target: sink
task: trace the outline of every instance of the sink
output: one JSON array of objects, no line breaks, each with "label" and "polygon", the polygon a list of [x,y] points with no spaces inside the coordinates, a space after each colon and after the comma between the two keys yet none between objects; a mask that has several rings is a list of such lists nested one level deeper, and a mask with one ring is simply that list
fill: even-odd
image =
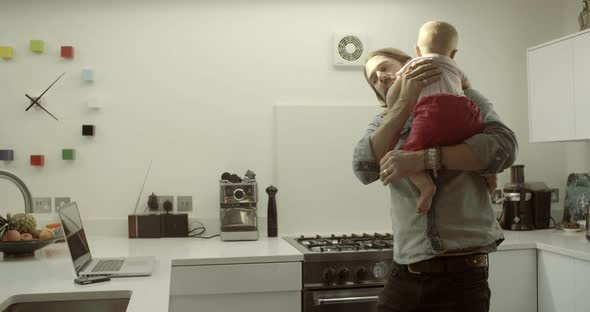
[{"label": "sink", "polygon": [[97,292],[52,293],[15,295],[0,304],[0,311],[5,312],[36,312],[40,311],[47,312],[81,311],[88,312],[125,312],[131,297],[131,291],[101,291]]}]

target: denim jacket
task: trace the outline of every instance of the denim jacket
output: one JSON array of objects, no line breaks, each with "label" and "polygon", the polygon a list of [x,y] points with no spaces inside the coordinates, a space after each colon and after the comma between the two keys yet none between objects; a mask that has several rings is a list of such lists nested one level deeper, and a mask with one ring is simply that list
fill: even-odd
[{"label": "denim jacket", "polygon": [[[425,216],[417,214],[416,209],[419,190],[406,178],[396,179],[388,185],[390,191],[391,203],[390,212],[392,221],[394,240],[394,260],[401,264],[408,264],[450,253],[464,252],[469,253],[488,253],[496,250],[497,244],[503,240],[503,233],[495,217],[485,180],[482,176],[496,174],[510,167],[515,160],[518,146],[514,133],[504,125],[488,100],[478,92],[469,88],[464,94],[479,106],[484,124],[483,131],[465,141],[479,156],[487,164],[486,169],[480,172],[441,170],[436,182],[437,188],[429,213]],[[364,136],[355,146],[353,156],[353,169],[355,174],[362,183],[367,184],[379,180],[379,165],[374,156],[370,143],[369,137],[380,125],[383,119],[379,114],[370,124]],[[394,149],[399,149],[407,138],[412,122],[411,117],[402,129],[402,134]]]}]

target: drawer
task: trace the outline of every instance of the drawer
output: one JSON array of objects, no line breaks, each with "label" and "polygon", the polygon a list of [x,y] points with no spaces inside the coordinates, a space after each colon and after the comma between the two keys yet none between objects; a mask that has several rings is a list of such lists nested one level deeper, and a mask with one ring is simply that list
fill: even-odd
[{"label": "drawer", "polygon": [[284,262],[282,263],[267,263],[245,264],[189,266],[178,266],[172,267],[170,292],[170,296],[238,293],[269,292],[292,291],[298,291],[302,289],[302,266],[301,262]]}]

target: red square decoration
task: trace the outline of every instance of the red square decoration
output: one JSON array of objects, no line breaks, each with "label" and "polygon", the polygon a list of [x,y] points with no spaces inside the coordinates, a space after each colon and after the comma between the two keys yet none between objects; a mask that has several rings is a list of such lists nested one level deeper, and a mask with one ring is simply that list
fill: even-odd
[{"label": "red square decoration", "polygon": [[73,58],[74,56],[74,47],[72,46],[62,46],[61,49],[61,57],[66,58]]},{"label": "red square decoration", "polygon": [[30,162],[32,166],[44,166],[44,155],[31,155],[30,158]]}]

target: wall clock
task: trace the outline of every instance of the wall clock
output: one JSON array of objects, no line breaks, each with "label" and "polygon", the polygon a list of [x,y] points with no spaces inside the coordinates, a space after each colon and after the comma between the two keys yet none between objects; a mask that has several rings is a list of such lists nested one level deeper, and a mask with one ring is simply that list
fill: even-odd
[{"label": "wall clock", "polygon": [[65,72],[59,76],[53,83],[51,83],[47,89],[37,97],[34,98],[25,93],[25,95],[31,102],[29,106],[27,107],[25,111],[29,111],[31,107],[35,106],[35,105],[40,108],[52,117],[57,121],[59,119],[56,117],[40,104],[40,102],[42,98],[47,92],[52,87],[65,75]]}]

